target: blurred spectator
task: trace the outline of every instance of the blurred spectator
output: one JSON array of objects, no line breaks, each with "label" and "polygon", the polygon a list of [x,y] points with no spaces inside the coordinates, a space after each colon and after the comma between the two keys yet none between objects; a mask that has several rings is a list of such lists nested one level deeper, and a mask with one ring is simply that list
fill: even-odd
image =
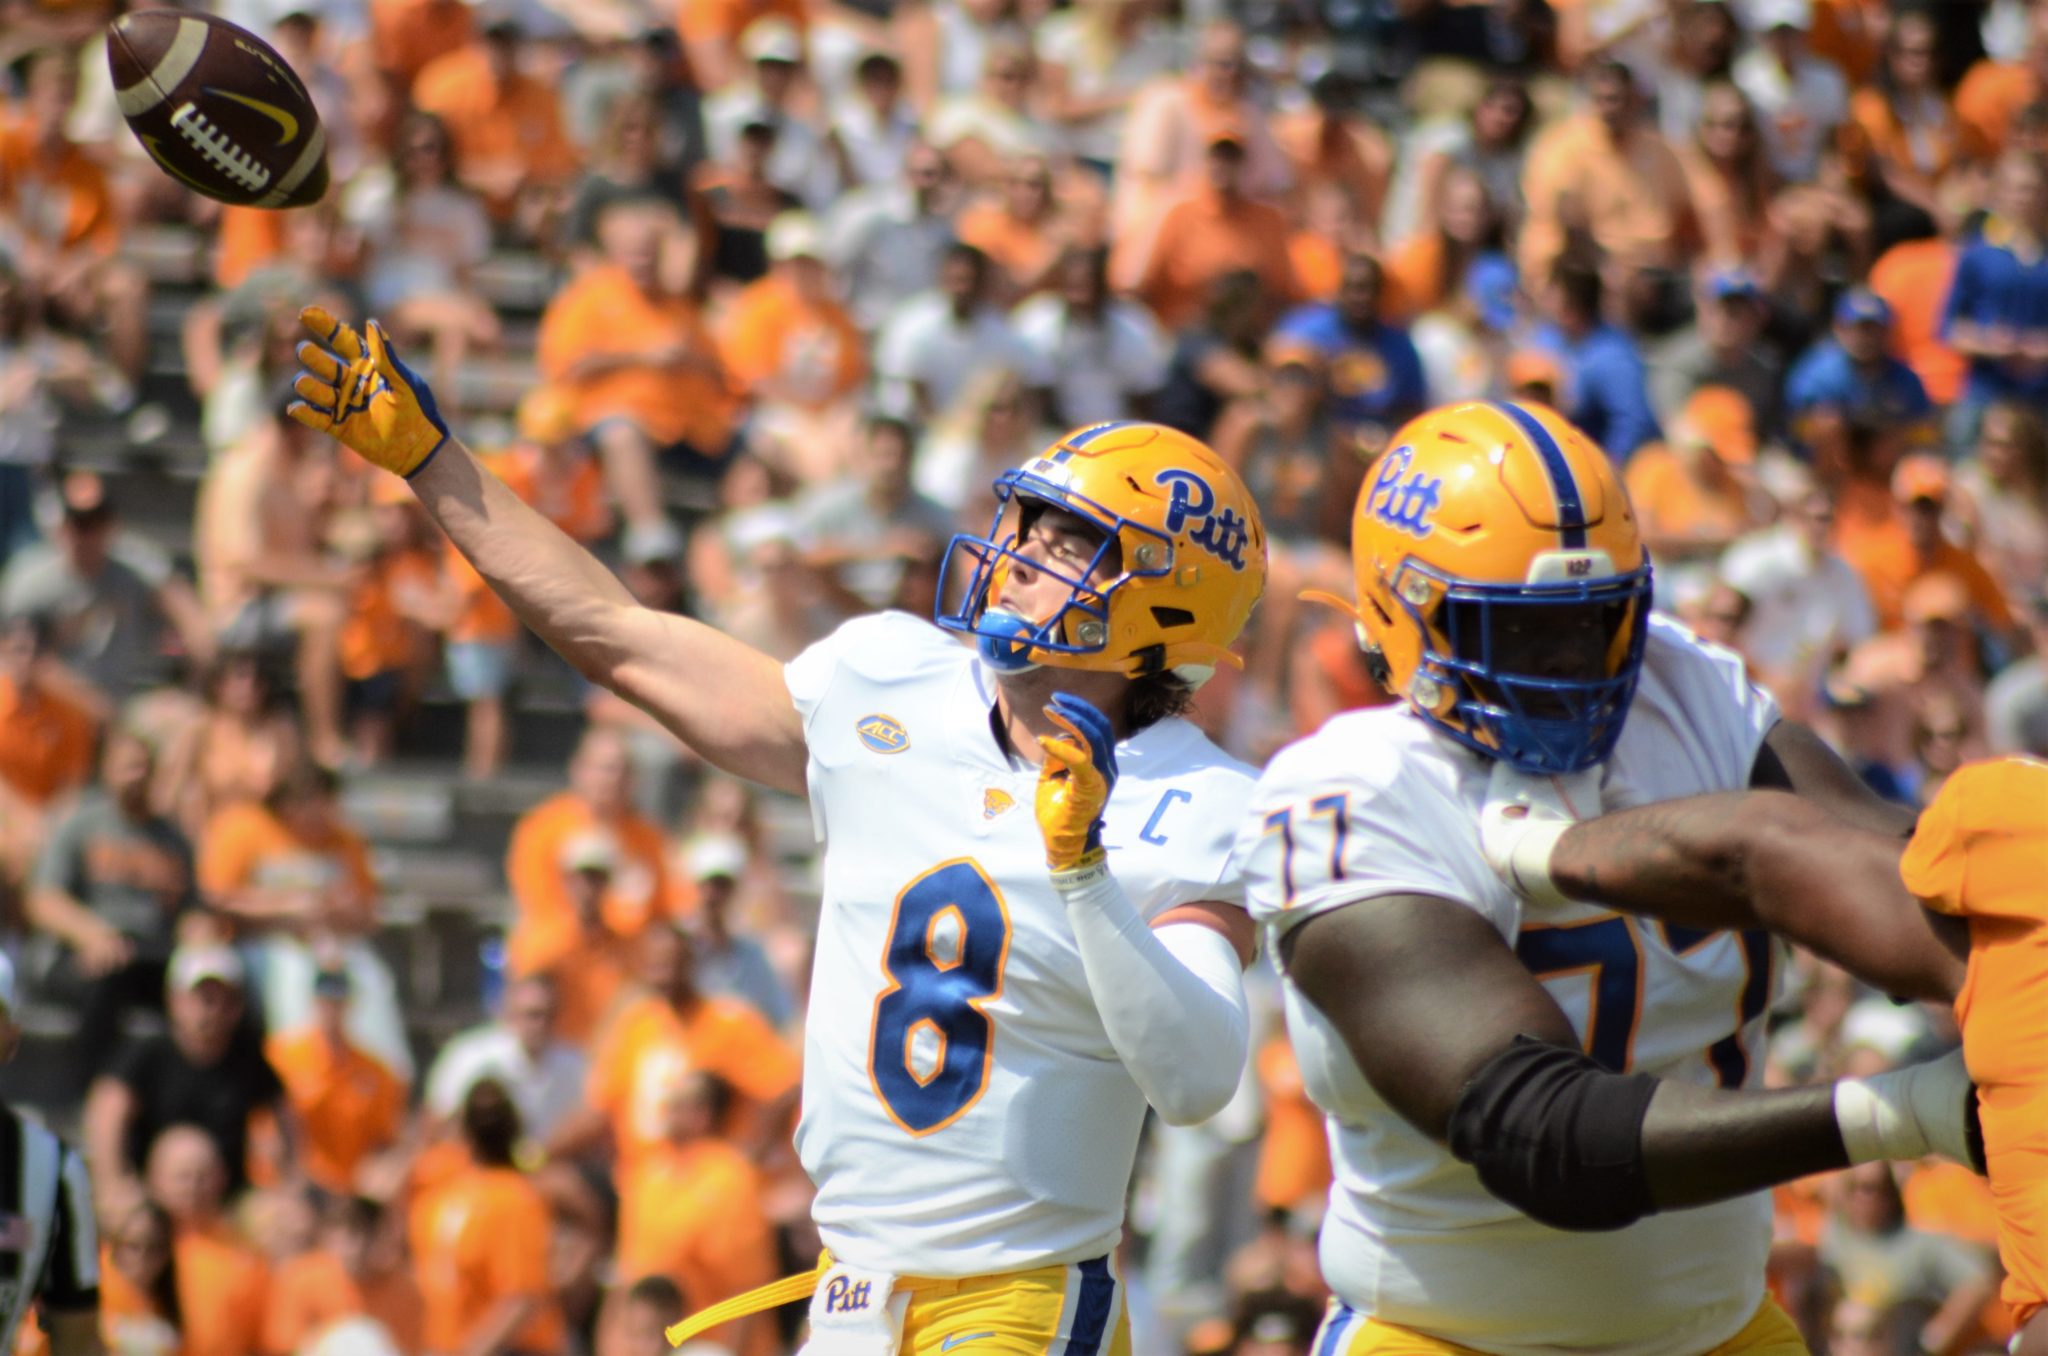
[{"label": "blurred spectator", "polygon": [[1139,91],[1154,81],[1168,76],[1180,66],[1184,48],[1183,36],[1163,0],[1080,0],[1072,6],[1054,11],[1038,22],[1035,35],[1049,115],[1064,131],[1065,144],[1082,163],[1107,179],[1116,160],[1127,113]]},{"label": "blurred spectator", "polygon": [[839,181],[849,189],[901,182],[909,154],[918,139],[918,123],[904,96],[902,67],[894,53],[873,47],[861,55],[854,69],[853,90],[835,104],[826,141],[835,163]]},{"label": "blurred spectator", "polygon": [[956,243],[945,250],[936,289],[905,300],[891,313],[876,340],[874,366],[885,409],[902,417],[924,419],[951,406],[976,373],[1001,367],[1022,373],[1033,387],[1044,387],[1048,380],[1006,316],[994,303],[994,282],[989,259],[974,246]]},{"label": "blurred spectator", "polygon": [[567,390],[575,403],[579,428],[599,449],[615,501],[631,530],[660,532],[666,520],[658,471],[664,464],[695,478],[715,477],[730,454],[733,426],[725,373],[698,304],[685,289],[694,266],[695,240],[674,215],[652,204],[632,203],[607,207],[597,223],[605,263],[583,272],[554,296],[542,318],[537,345],[541,376]]},{"label": "blurred spectator", "polygon": [[663,1275],[648,1275],[635,1280],[621,1292],[616,1290],[599,1325],[594,1356],[665,1356],[672,1349],[666,1338],[666,1329],[682,1321],[691,1309],[677,1285]]},{"label": "blurred spectator", "polygon": [[421,1352],[422,1300],[418,1286],[399,1256],[382,1203],[361,1196],[343,1196],[328,1205],[317,1247],[286,1262],[271,1278],[264,1328],[264,1351],[295,1354],[341,1322],[351,1319],[370,1319],[382,1328],[400,1353]]},{"label": "blurred spectator", "polygon": [[605,497],[602,470],[577,426],[577,409],[573,394],[562,387],[544,384],[527,391],[515,410],[516,441],[487,459],[489,467],[522,499],[570,537],[589,547],[609,536],[614,525],[611,507]]},{"label": "blurred spectator", "polygon": [[1768,439],[1779,430],[1786,361],[1766,333],[1767,307],[1756,279],[1744,269],[1712,271],[1696,291],[1695,321],[1652,345],[1646,354],[1646,383],[1654,411],[1660,420],[1676,417],[1697,390],[1710,385],[1733,391],[1745,401],[1757,437]]},{"label": "blurred spectator", "polygon": [[1459,302],[1474,268],[1483,259],[1501,259],[1505,243],[1501,217],[1477,171],[1455,165],[1446,172],[1439,191],[1441,207],[1422,230],[1400,243],[1385,259],[1386,281],[1382,310],[1407,319]]},{"label": "blurred spectator", "polygon": [[551,1228],[549,1204],[513,1163],[522,1128],[516,1107],[505,1087],[488,1079],[472,1087],[461,1109],[461,1133],[471,1162],[420,1196],[411,1207],[409,1233],[414,1267],[423,1301],[423,1347],[431,1353],[500,1352],[510,1356],[538,1356],[562,1350],[567,1335],[548,1279]]},{"label": "blurred spectator", "polygon": [[908,423],[883,413],[868,417],[848,474],[810,489],[793,506],[797,534],[806,564],[817,572],[849,612],[888,607],[895,603],[906,571],[914,562],[940,559],[952,535],[953,515],[917,492],[912,483],[914,436]]},{"label": "blurred spectator", "polygon": [[1912,367],[1935,404],[1948,407],[1962,393],[1967,371],[1966,360],[1947,343],[1944,321],[1946,304],[1959,254],[1959,238],[1965,219],[1975,208],[1974,176],[1953,175],[1938,187],[1931,216],[1933,232],[1920,238],[1906,238],[1886,249],[1871,267],[1867,285],[1891,306],[1895,318],[1893,334],[1899,355]]},{"label": "blurred spectator", "polygon": [[970,522],[978,522],[987,509],[986,488],[1001,471],[1014,468],[1039,451],[1056,432],[1044,426],[1040,413],[1042,406],[1022,377],[1009,369],[991,368],[974,375],[951,407],[934,420],[913,461],[913,481],[919,492]]},{"label": "blurred spectator", "polygon": [[419,503],[395,477],[383,476],[373,483],[372,505],[337,515],[330,532],[329,547],[360,571],[337,642],[352,766],[366,769],[388,761],[393,751],[398,723],[417,699],[434,656],[434,634],[449,623],[451,589],[444,570],[449,551]]},{"label": "blurred spectator", "polygon": [[989,47],[1000,42],[1017,40],[1027,33],[1015,0],[944,0],[936,5],[922,6],[893,16],[893,36],[902,51],[913,103],[926,113],[942,97],[969,92],[983,72]]},{"label": "blurred spectator", "polygon": [[[1734,271],[1760,256],[1772,230],[1770,206],[1780,181],[1763,143],[1756,112],[1745,94],[1729,80],[1714,80],[1702,88],[1696,122],[1675,143],[1698,221],[1705,261],[1720,270]],[[1718,0],[1700,0],[1697,10],[1726,9]]]},{"label": "blurred spectator", "polygon": [[757,1161],[785,1146],[799,1090],[799,1057],[754,1010],[742,1003],[703,994],[696,983],[694,947],[686,934],[666,923],[649,927],[636,950],[644,995],[619,1012],[594,1051],[584,1106],[558,1127],[546,1146],[551,1156],[583,1154],[610,1139],[622,1172],[631,1173],[646,1153],[667,1138],[662,1096],[682,1076],[695,1070],[715,1074],[740,1095],[718,1129]]},{"label": "blurred spectator", "polygon": [[1846,1301],[1865,1307],[1887,1324],[1900,1324],[1904,1345],[1928,1352],[1944,1352],[1975,1318],[1996,1287],[1989,1258],[1951,1239],[1925,1234],[1908,1226],[1893,1164],[1871,1163],[1851,1167],[1835,1178],[1835,1201],[1821,1245],[1821,1260],[1834,1274]]},{"label": "blurred spectator", "polygon": [[491,250],[491,221],[478,194],[457,181],[453,146],[447,126],[431,113],[413,113],[400,123],[394,160],[382,175],[361,174],[350,184],[345,209],[348,222],[362,234],[368,250],[361,284],[364,304],[409,351],[422,346],[431,356],[430,378],[438,389],[459,398],[461,366],[470,352],[495,348],[502,331],[489,302],[474,290],[470,276]]},{"label": "blurred spectator", "polygon": [[1944,574],[1954,578],[1965,590],[1974,616],[1996,636],[2009,632],[2014,622],[2001,588],[1972,552],[1953,543],[1944,535],[1943,518],[1950,498],[1951,476],[1946,463],[1926,453],[1901,459],[1891,479],[1896,517],[1887,527],[1843,542],[1844,553],[1863,576],[1882,624],[1888,630],[1899,623],[1904,592],[1913,582],[1929,575]]},{"label": "blurred spectator", "polygon": [[249,1182],[249,1125],[258,1111],[285,1112],[284,1088],[251,1032],[243,1026],[247,973],[235,950],[217,943],[186,943],[173,952],[166,970],[168,1033],[128,1041],[106,1072],[94,1081],[84,1112],[84,1138],[95,1184],[101,1195],[134,1181],[158,1136],[173,1126],[196,1126],[213,1145],[225,1168],[228,1194],[238,1193]]},{"label": "blurred spectator", "polygon": [[[620,1178],[616,1265],[624,1276],[662,1275],[676,1283],[695,1312],[773,1279],[777,1272],[776,1242],[763,1208],[763,1184],[752,1162],[719,1135],[733,1093],[711,1073],[681,1071],[658,1092],[661,1138],[638,1155]],[[703,1338],[743,1353],[769,1349],[766,1314],[712,1329]]]},{"label": "blurred spectator", "polygon": [[303,764],[289,772],[264,800],[225,805],[209,821],[199,842],[199,877],[211,909],[250,928],[304,929],[313,932],[359,932],[373,925],[378,889],[364,841],[342,821],[336,801],[339,784],[333,772]]},{"label": "blurred spectator", "polygon": [[162,677],[166,634],[173,635],[189,662],[202,665],[211,662],[214,641],[191,586],[174,572],[171,562],[145,540],[124,530],[100,476],[79,471],[64,477],[59,487],[60,519],[53,539],[15,553],[0,574],[0,615],[37,614],[50,620],[55,658],[115,703]]},{"label": "blurred spectator", "polygon": [[735,297],[719,328],[721,351],[735,388],[754,403],[752,438],[776,438],[796,473],[806,480],[830,468],[820,467],[821,426],[836,425],[867,377],[865,340],[851,317],[835,297],[831,272],[822,257],[823,244],[820,224],[807,214],[789,213],[775,218],[766,235],[766,251],[772,267],[767,276],[747,286]]},{"label": "blurred spectator", "polygon": [[[1518,257],[1524,278],[1546,279],[1571,236],[1582,230],[1609,255],[1637,266],[1671,268],[1680,264],[1696,233],[1695,215],[1685,174],[1673,150],[1647,120],[1633,74],[1619,61],[1604,57],[1590,64],[1584,77],[1590,108],[1548,128],[1529,149],[1523,180],[1528,216],[1523,226]],[[1608,445],[1609,454],[1624,459],[1630,449]]]},{"label": "blurred spectator", "polygon": [[476,33],[478,13],[466,0],[369,0],[370,40],[365,47],[389,82],[394,106],[408,104],[417,77],[436,58],[468,46]]},{"label": "blurred spectator", "polygon": [[1877,636],[1857,647],[1840,671],[1836,684],[1869,707],[1863,714],[1862,745],[1890,768],[1905,771],[1910,779],[1903,788],[1916,803],[1925,803],[1936,788],[1925,781],[1921,741],[1930,731],[1947,730],[1954,745],[1950,757],[1982,757],[1985,752],[1981,673],[1970,623],[1970,599],[1954,576],[1937,574],[1918,579],[1906,591],[1902,605],[1904,628]]},{"label": "blurred spectator", "polygon": [[827,217],[826,257],[840,280],[846,305],[864,330],[876,331],[901,302],[937,284],[945,249],[955,240],[954,219],[958,209],[958,187],[945,156],[921,141],[907,152],[902,180],[868,185],[845,196]]},{"label": "blurred spectator", "polygon": [[[1887,245],[1934,220],[1936,185],[1959,166],[1989,158],[1990,147],[1975,130],[1960,122],[1950,98],[1939,83],[1936,65],[1938,32],[1930,15],[1906,9],[1895,17],[1886,36],[1883,63],[1873,84],[1857,91],[1851,102],[1854,128],[1868,163],[1858,169],[1874,181],[1871,186],[1879,201],[1881,243]],[[1883,219],[1888,215],[1894,223],[1887,229]]]},{"label": "blurred spectator", "polygon": [[238,1238],[224,1212],[231,1177],[217,1139],[198,1126],[173,1123],[151,1142],[147,1163],[148,1196],[168,1214],[172,1227],[172,1249],[179,1291],[181,1351],[189,1356],[243,1356],[261,1349],[269,1280],[264,1261]]},{"label": "blurred spectator", "polygon": [[480,194],[495,220],[504,224],[518,217],[520,229],[532,239],[539,225],[555,211],[576,168],[577,152],[564,133],[556,93],[550,84],[523,69],[525,33],[511,0],[482,0],[476,7],[478,39],[434,58],[420,72],[412,88],[412,101],[421,111],[439,116],[452,139],[457,178]]},{"label": "blurred spectator", "polygon": [[75,402],[95,399],[95,391],[107,391],[110,369],[79,340],[54,334],[44,324],[4,248],[0,248],[0,567],[39,537],[34,500],[40,479],[56,453],[56,435],[63,413],[58,397]]},{"label": "blurred spectator", "polygon": [[1649,402],[1643,361],[1633,338],[1605,318],[1604,288],[1600,272],[1588,262],[1562,258],[1546,272],[1547,283],[1540,295],[1544,321],[1531,333],[1534,346],[1557,357],[1561,366],[1560,411],[1596,441],[1618,465],[1624,465],[1637,449],[1660,434]]},{"label": "blurred spectator", "polygon": [[279,1075],[302,1136],[301,1160],[306,1177],[314,1186],[340,1197],[356,1191],[357,1173],[366,1160],[390,1148],[399,1138],[407,1099],[405,1086],[386,1066],[349,1042],[346,1027],[352,984],[346,968],[320,969],[313,982],[313,1022],[303,1029],[275,1032],[266,1039],[265,1059]]},{"label": "blurred spectator", "polygon": [[[1130,105],[1115,166],[1112,235],[1119,244],[1139,247],[1160,229],[1161,220],[1173,203],[1211,178],[1212,146],[1227,133],[1241,150],[1240,192],[1247,198],[1264,203],[1279,197],[1290,185],[1286,158],[1275,142],[1253,88],[1253,74],[1244,31],[1234,23],[1218,19],[1199,29],[1196,54],[1188,75],[1160,78],[1139,92]],[[1121,257],[1113,270],[1123,275]]]},{"label": "blurred spectator", "polygon": [[1337,426],[1357,432],[1375,450],[1393,430],[1423,411],[1428,401],[1421,361],[1405,327],[1381,319],[1385,275],[1379,260],[1368,253],[1346,255],[1337,293],[1332,301],[1313,303],[1283,317],[1275,336],[1311,346],[1323,361],[1331,396],[1330,413]]},{"label": "blurred spectator", "polygon": [[[296,347],[305,335],[297,311],[310,302],[354,313],[359,305],[353,280],[361,265],[355,230],[339,225],[336,201],[342,194],[332,194],[323,204],[286,213],[229,208],[224,215],[217,281],[223,292],[191,303],[181,327],[181,349],[191,390],[201,403],[201,432],[208,450],[219,455],[239,445],[274,414],[273,402],[297,368]],[[280,217],[276,254],[259,259],[231,259],[229,231],[238,210],[269,218]]]},{"label": "blurred spectator", "polygon": [[709,98],[705,111],[709,158],[724,164],[737,163],[744,154],[741,143],[748,129],[767,128],[773,140],[762,173],[766,181],[812,210],[821,210],[831,202],[838,188],[836,168],[822,134],[808,117],[800,116],[794,102],[805,50],[797,27],[787,19],[772,14],[752,21],[739,43],[749,70]]},{"label": "blurred spectator", "polygon": [[[600,924],[621,942],[635,938],[664,911],[669,896],[663,832],[633,809],[633,766],[619,734],[595,728],[585,733],[568,765],[568,788],[531,808],[515,825],[507,852],[506,873],[516,910],[507,950],[510,972],[521,977],[575,962],[589,924],[578,915],[577,892],[589,884],[575,879],[580,872],[604,870],[605,882],[596,904]],[[565,1012],[564,1031],[572,1041],[588,1040],[598,1013],[577,1004],[578,1011]],[[563,993],[565,1011],[578,997]],[[558,973],[558,983],[572,983]]]},{"label": "blurred spectator", "polygon": [[98,719],[52,677],[51,624],[41,616],[27,615],[0,619],[0,725],[8,734],[0,743],[0,808],[9,816],[39,818],[65,796],[85,784],[92,774]]},{"label": "blurred spectator", "polygon": [[800,39],[810,25],[808,8],[791,0],[680,0],[674,11],[674,26],[685,44],[687,58],[705,88],[717,89],[726,85],[738,74],[747,36],[757,22],[770,17],[784,21]]},{"label": "blurred spectator", "polygon": [[[630,87],[615,93],[605,111],[603,123],[592,148],[591,163],[578,183],[566,214],[561,238],[574,257],[587,262],[602,262],[597,233],[598,221],[606,209],[618,203],[653,202],[665,205],[683,220],[692,212],[684,175],[662,159],[660,110],[652,93]],[[690,164],[702,158],[700,145]]]},{"label": "blurred spectator", "polygon": [[505,990],[502,1011],[494,1022],[457,1034],[443,1045],[426,1079],[423,1110],[434,1122],[452,1124],[472,1088],[487,1080],[498,1082],[511,1094],[529,1137],[544,1143],[581,1102],[588,1064],[583,1052],[561,1038],[558,1028],[560,1001],[556,982],[544,973],[510,981]]},{"label": "blurred spectator", "polygon": [[2028,599],[2024,613],[2033,652],[2010,664],[1991,680],[1984,697],[1987,740],[1992,753],[2001,755],[2022,754],[2048,759],[2048,586]]},{"label": "blurred spectator", "polygon": [[1665,52],[1666,67],[1654,79],[1659,130],[1677,147],[1689,142],[1701,122],[1707,89],[1731,81],[1734,60],[1745,36],[1741,22],[1728,5],[1718,0],[1690,0],[1677,9],[1670,41]]},{"label": "blurred spectator", "polygon": [[173,824],[153,812],[149,793],[154,761],[149,746],[134,734],[117,728],[107,733],[100,759],[98,786],[85,792],[54,825],[43,847],[25,900],[28,923],[66,946],[65,967],[74,981],[79,1021],[69,1056],[81,1091],[117,1050],[126,1014],[133,1009],[162,1014],[166,968],[180,916],[197,904],[192,845]]},{"label": "blurred spectator", "polygon": [[1232,1321],[1229,1356],[1307,1356],[1319,1328],[1321,1310],[1313,1298],[1279,1292],[1267,1291],[1244,1296]]},{"label": "blurred spectator", "polygon": [[116,405],[131,404],[147,358],[148,281],[137,266],[116,256],[122,227],[103,172],[93,155],[68,137],[66,118],[77,96],[76,66],[69,50],[54,46],[37,53],[28,63],[25,96],[14,115],[0,121],[0,254],[28,292],[30,308],[86,335],[106,334],[107,353],[129,388]]},{"label": "blurred spectator", "polygon": [[1041,370],[1050,372],[1051,421],[1066,429],[1142,413],[1165,380],[1169,351],[1167,341],[1151,314],[1137,302],[1111,296],[1107,280],[1108,252],[1103,248],[1074,246],[1061,253],[1048,290],[1025,302],[1012,316],[1014,327]]},{"label": "blurred spectator", "polygon": [[102,1209],[103,1243],[100,1294],[101,1333],[110,1356],[168,1356],[183,1349],[181,1290],[173,1254],[171,1222],[161,1205],[132,1194],[118,1209]]},{"label": "blurred spectator", "polygon": [[1276,118],[1271,132],[1288,160],[1296,197],[1303,198],[1318,188],[1341,193],[1364,226],[1358,239],[1332,241],[1342,249],[1375,246],[1393,172],[1394,146],[1382,130],[1357,110],[1355,82],[1340,72],[1330,70],[1309,83],[1307,105]]},{"label": "blurred spectator", "polygon": [[1011,156],[983,199],[962,212],[957,227],[961,240],[980,249],[997,269],[1003,305],[1011,305],[1048,288],[1065,247],[1074,235],[1072,213],[1056,197],[1051,160],[1042,153],[1029,152]]},{"label": "blurred spectator", "polygon": [[1773,169],[1788,182],[1808,182],[1817,177],[1821,149],[1833,141],[1839,128],[1849,120],[1849,88],[1843,74],[1833,63],[1810,53],[1807,36],[1813,21],[1812,0],[1759,0],[1750,6],[1749,23],[1758,41],[1733,63],[1733,79],[1754,105]]},{"label": "blurred spectator", "polygon": [[699,837],[687,850],[687,865],[696,887],[697,905],[689,923],[698,960],[698,977],[705,993],[738,999],[749,1004],[778,1031],[789,1030],[796,1011],[790,994],[770,962],[765,949],[755,937],[735,930],[732,915],[747,862],[747,847],[735,836]]},{"label": "blurred spectator", "polygon": [[772,180],[770,168],[781,131],[763,115],[747,120],[738,131],[731,157],[703,167],[698,175],[703,201],[716,235],[708,271],[723,285],[750,284],[764,275],[770,264],[765,248],[766,232],[775,218],[801,209],[804,200]]},{"label": "blurred spectator", "polygon": [[1461,169],[1477,175],[1510,231],[1519,225],[1525,209],[1523,194],[1524,162],[1538,118],[1527,86],[1516,76],[1500,76],[1489,83],[1464,119],[1416,127],[1403,154],[1406,166],[1397,169],[1392,199],[1385,212],[1386,239],[1395,242],[1429,230],[1443,216],[1445,187],[1452,169]]},{"label": "blurred spectator", "polygon": [[1835,515],[1832,497],[1804,468],[1778,468],[1772,474],[1774,494],[1781,509],[1778,523],[1737,540],[1718,564],[1721,577],[1751,600],[1752,613],[1742,632],[1742,650],[1754,667],[1757,679],[1777,696],[1795,718],[1811,704],[1824,672],[1876,631],[1876,617],[1860,574],[1829,544]]},{"label": "blurred spectator", "polygon": [[1959,120],[1993,153],[2005,151],[2014,120],[2021,111],[2048,94],[2048,12],[2034,6],[2029,15],[2024,49],[2018,61],[1997,61],[1987,57],[1973,66],[1955,90],[1955,107]]},{"label": "blurred spectator", "polygon": [[1032,158],[1047,158],[1058,144],[1053,130],[1036,116],[1038,67],[1030,42],[1021,39],[992,42],[984,54],[982,70],[974,90],[939,99],[923,123],[923,136],[946,155],[956,172],[969,186],[994,187],[1003,179],[1006,165]]},{"label": "blurred spectator", "polygon": [[1969,442],[1984,406],[2003,396],[2038,402],[2048,397],[2048,255],[2048,177],[2038,156],[2014,150],[1998,160],[1992,198],[1993,212],[1980,239],[1962,248],[1945,311],[1945,337],[1956,351],[1971,360],[1964,398],[1953,408],[1949,431],[1951,442]]},{"label": "blurred spectator", "polygon": [[1258,274],[1238,269],[1215,280],[1208,289],[1201,318],[1175,335],[1164,383],[1152,403],[1154,417],[1197,438],[1209,439],[1220,417],[1232,402],[1263,394],[1264,374],[1259,360],[1269,307],[1262,297]]},{"label": "blurred spectator", "polygon": [[1196,318],[1214,282],[1228,274],[1246,269],[1257,275],[1268,305],[1285,305],[1301,298],[1287,246],[1291,226],[1279,209],[1247,196],[1247,133],[1241,124],[1219,122],[1209,132],[1204,163],[1207,173],[1201,185],[1167,199],[1149,244],[1135,250],[1128,274],[1132,289],[1169,328],[1180,329]]},{"label": "blurred spectator", "polygon": [[2039,408],[2021,401],[2001,400],[1987,407],[1979,424],[1974,454],[1957,467],[1954,515],[1963,529],[1963,542],[1976,550],[2005,590],[2024,595],[2048,583],[2048,427]]},{"label": "blurred spectator", "polygon": [[1254,1068],[1264,1098],[1266,1121],[1254,1191],[1256,1203],[1268,1211],[1314,1212],[1326,1201],[1332,1170],[1322,1114],[1308,1096],[1298,1059],[1284,1029],[1278,1029],[1259,1046],[1254,1056]]},{"label": "blurred spectator", "polygon": [[347,591],[358,582],[357,570],[329,559],[321,547],[336,453],[324,438],[283,415],[281,398],[267,419],[218,461],[203,483],[195,515],[193,550],[198,564],[199,593],[223,648],[267,651],[288,644],[294,648],[296,681],[311,754],[323,762],[338,765],[348,754],[342,727],[342,677],[338,652]]},{"label": "blurred spectator", "polygon": [[1889,350],[1889,331],[1894,320],[1888,303],[1866,287],[1845,290],[1835,304],[1833,334],[1804,353],[1787,378],[1784,387],[1787,412],[1796,425],[1820,406],[1836,410],[1849,419],[1882,423],[1906,429],[1925,424],[1933,409],[1918,375]]},{"label": "blurred spectator", "polygon": [[1627,465],[1625,484],[1645,542],[1658,569],[1671,568],[1671,575],[1657,579],[1660,586],[1679,583],[1686,568],[1709,564],[1739,536],[1767,520],[1767,504],[1753,472],[1758,448],[1753,419],[1743,396],[1729,388],[1708,386],[1697,390],[1671,425],[1666,441],[1646,444]]},{"label": "blurred spectator", "polygon": [[261,658],[248,648],[226,648],[201,675],[202,708],[194,718],[180,722],[161,754],[152,798],[161,811],[176,821],[187,835],[196,838],[219,810],[244,801],[265,801],[303,759],[303,740],[293,719],[282,707],[274,679]]}]

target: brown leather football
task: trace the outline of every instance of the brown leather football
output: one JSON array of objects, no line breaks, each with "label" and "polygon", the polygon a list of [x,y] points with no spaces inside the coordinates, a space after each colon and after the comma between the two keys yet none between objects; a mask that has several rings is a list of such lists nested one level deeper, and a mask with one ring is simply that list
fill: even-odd
[{"label": "brown leather football", "polygon": [[213,16],[172,9],[145,9],[126,14],[109,26],[107,52],[119,107],[130,128],[161,169],[192,190],[225,203],[271,208],[302,207],[321,200],[329,185],[325,132],[302,81],[267,43],[238,26]]}]

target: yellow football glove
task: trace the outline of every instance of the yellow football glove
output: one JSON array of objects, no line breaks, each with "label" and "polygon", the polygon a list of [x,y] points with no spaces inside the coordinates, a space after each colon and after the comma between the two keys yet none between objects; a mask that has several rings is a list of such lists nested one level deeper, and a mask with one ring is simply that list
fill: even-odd
[{"label": "yellow football glove", "polygon": [[1037,738],[1044,753],[1034,804],[1050,867],[1056,872],[1098,865],[1106,858],[1101,840],[1103,811],[1118,775],[1115,757],[1115,736],[1109,720],[1089,702],[1065,693],[1056,693],[1044,712],[1065,734]]},{"label": "yellow football glove", "polygon": [[450,436],[427,384],[397,357],[378,321],[369,321],[367,341],[321,306],[302,309],[300,321],[316,342],[302,342],[296,351],[303,368],[293,383],[299,397],[286,412],[303,425],[332,436],[375,465],[407,478],[417,473]]}]

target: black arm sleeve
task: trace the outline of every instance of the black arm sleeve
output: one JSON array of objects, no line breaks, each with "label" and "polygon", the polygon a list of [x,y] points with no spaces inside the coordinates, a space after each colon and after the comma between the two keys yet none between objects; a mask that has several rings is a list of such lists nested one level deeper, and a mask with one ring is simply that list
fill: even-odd
[{"label": "black arm sleeve", "polygon": [[1472,1165],[1488,1191],[1542,1223],[1562,1230],[1591,1231],[1620,1229],[1655,1211],[1643,1155],[1642,1128],[1659,1081],[1647,1073],[1617,1074],[1604,1068],[1578,1049],[1519,1034],[1466,1084],[1448,1123],[1448,1145],[1457,1158]]}]

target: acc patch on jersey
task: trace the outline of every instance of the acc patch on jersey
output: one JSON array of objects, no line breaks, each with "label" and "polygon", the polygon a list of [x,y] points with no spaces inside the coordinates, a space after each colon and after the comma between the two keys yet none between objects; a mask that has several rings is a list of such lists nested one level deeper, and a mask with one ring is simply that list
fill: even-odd
[{"label": "acc patch on jersey", "polygon": [[893,717],[883,714],[872,714],[862,717],[856,724],[856,732],[860,740],[869,750],[881,754],[893,754],[903,752],[909,745],[909,737],[903,725]]}]

